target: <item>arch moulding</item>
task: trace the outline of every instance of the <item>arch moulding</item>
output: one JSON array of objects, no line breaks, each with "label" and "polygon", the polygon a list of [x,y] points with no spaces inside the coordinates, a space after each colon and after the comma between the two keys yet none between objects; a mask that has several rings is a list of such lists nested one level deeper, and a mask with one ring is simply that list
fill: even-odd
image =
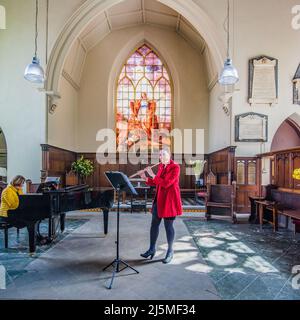
[{"label": "arch moulding", "polygon": [[[70,18],[61,32],[55,43],[50,56],[46,74],[47,76],[47,80],[45,84],[45,88],[47,92],[58,93],[60,79],[63,66],[68,53],[73,43],[77,38],[87,24],[91,22],[95,18],[106,10],[115,5],[126,0],[87,0]],[[156,0],[171,8],[179,13],[193,25],[195,29],[199,32],[206,42],[211,54],[213,62],[217,68],[221,68],[226,55],[225,42],[223,38],[219,35],[213,22],[206,12],[191,0]],[[163,57],[167,58],[163,52],[162,54]]]}]

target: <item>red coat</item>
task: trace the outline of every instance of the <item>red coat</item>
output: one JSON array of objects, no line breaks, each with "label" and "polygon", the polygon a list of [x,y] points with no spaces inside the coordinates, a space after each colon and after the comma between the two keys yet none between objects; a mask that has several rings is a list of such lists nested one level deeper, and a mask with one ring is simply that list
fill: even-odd
[{"label": "red coat", "polygon": [[158,213],[159,218],[167,218],[174,217],[182,215],[182,206],[180,190],[179,184],[180,172],[180,166],[171,160],[170,164],[164,169],[164,165],[160,164],[157,175],[154,179],[148,178],[146,183],[150,186],[156,186],[157,207]]}]

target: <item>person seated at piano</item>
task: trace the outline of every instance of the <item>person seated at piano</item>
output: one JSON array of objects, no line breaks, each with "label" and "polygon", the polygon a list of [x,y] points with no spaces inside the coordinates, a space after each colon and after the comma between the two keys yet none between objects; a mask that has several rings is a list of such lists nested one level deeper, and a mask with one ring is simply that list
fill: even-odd
[{"label": "person seated at piano", "polygon": [[[152,260],[156,253],[156,244],[159,234],[159,229],[162,219],[164,219],[164,224],[166,232],[168,244],[168,248],[165,259],[162,261],[165,265],[172,261],[174,253],[173,249],[173,245],[175,237],[174,222],[177,216],[182,215],[182,204],[179,184],[180,170],[180,166],[171,159],[171,153],[167,150],[162,150],[160,153],[160,163],[157,175],[155,175],[150,167],[145,170],[139,172],[140,177],[145,180],[147,185],[157,187],[152,209],[152,220],[150,232],[150,249],[141,255],[144,259],[150,257]],[[145,171],[151,176],[147,178]]]},{"label": "person seated at piano", "polygon": [[1,220],[6,221],[8,217],[8,211],[12,210],[16,210],[19,206],[19,195],[23,195],[23,189],[22,189],[26,180],[23,176],[17,175],[19,176],[14,177],[10,183],[3,191],[1,195],[0,217]]}]

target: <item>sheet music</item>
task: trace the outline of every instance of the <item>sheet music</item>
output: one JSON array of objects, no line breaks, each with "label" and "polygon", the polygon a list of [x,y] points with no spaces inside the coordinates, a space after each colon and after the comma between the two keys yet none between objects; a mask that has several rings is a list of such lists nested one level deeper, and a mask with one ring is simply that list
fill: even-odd
[{"label": "sheet music", "polygon": [[114,189],[117,189],[118,184],[123,192],[124,191],[131,193],[133,195],[138,195],[137,191],[135,189],[127,176],[122,172],[116,172],[105,172],[105,174],[108,180]]}]

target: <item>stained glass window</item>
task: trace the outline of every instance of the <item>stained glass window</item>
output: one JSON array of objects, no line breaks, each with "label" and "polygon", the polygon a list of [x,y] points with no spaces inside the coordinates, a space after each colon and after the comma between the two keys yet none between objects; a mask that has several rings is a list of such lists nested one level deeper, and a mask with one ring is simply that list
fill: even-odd
[{"label": "stained glass window", "polygon": [[118,80],[117,95],[117,107],[116,117],[117,139],[118,151],[122,152],[127,151],[154,151],[158,150],[165,144],[171,147],[171,142],[170,138],[165,136],[162,132],[170,132],[172,128],[172,89],[170,79],[167,68],[156,53],[147,45],[144,45],[137,49],[133,54],[126,62],[122,70]]}]

